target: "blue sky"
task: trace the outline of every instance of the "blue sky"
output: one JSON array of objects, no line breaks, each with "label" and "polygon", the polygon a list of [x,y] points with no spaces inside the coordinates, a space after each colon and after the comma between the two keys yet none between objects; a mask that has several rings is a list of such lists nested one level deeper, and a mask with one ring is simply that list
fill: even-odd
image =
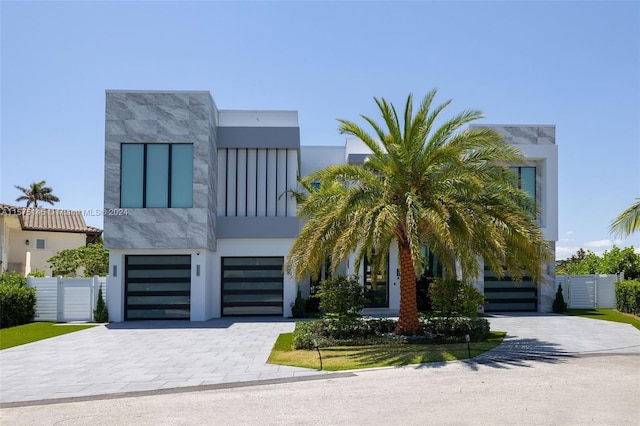
[{"label": "blue sky", "polygon": [[[104,106],[106,89],[169,90],[208,90],[221,109],[297,109],[303,145],[342,144],[345,138],[338,133],[336,118],[357,120],[360,113],[377,117],[372,97],[384,97],[401,107],[409,92],[420,98],[432,88],[439,88],[439,100],[453,99],[449,116],[472,107],[486,113],[482,123],[511,124],[555,124],[559,156],[559,238],[556,257],[565,258],[581,247],[600,253],[613,245],[640,247],[640,234],[616,243],[608,231],[609,222],[640,195],[640,2],[259,2],[1,2],[0,109],[0,202],[12,204],[19,194],[13,186],[45,179],[62,201],[55,206],[64,209],[101,209],[103,198]],[[88,224],[102,227],[102,217],[85,216]]]}]

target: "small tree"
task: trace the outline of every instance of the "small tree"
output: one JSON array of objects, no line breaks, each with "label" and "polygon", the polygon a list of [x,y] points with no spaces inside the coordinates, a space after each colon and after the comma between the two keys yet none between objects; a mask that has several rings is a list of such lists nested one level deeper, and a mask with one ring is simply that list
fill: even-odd
[{"label": "small tree", "polygon": [[320,308],[325,313],[337,314],[339,317],[352,316],[357,315],[364,308],[366,301],[364,294],[363,288],[360,284],[357,276],[350,278],[343,275],[324,280],[321,284],[320,289],[316,296],[320,298]]},{"label": "small tree", "polygon": [[69,249],[61,250],[47,261],[51,266],[54,275],[71,276],[76,276],[79,268],[84,266],[84,277],[91,277],[96,275],[105,277],[108,273],[109,259],[109,254],[108,250],[104,249],[101,243],[94,243],[87,246],[83,246],[73,249]]},{"label": "small tree", "polygon": [[559,313],[566,312],[568,308],[563,296],[562,286],[560,285],[559,284],[556,294],[555,299],[552,306],[552,309],[554,313]]},{"label": "small tree", "polygon": [[453,279],[437,279],[429,286],[429,293],[433,308],[441,312],[446,315],[456,314],[462,316],[468,316],[473,317],[477,316],[477,312],[484,304],[485,300],[484,295],[469,283]]},{"label": "small tree", "polygon": [[94,321],[102,323],[105,323],[109,321],[108,316],[108,310],[105,302],[103,298],[102,289],[102,285],[100,285],[98,293],[98,298],[96,308],[94,311]]}]

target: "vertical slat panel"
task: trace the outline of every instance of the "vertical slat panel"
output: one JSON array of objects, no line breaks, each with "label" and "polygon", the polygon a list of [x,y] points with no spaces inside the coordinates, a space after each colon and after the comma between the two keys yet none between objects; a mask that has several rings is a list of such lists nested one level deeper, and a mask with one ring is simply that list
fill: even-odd
[{"label": "vertical slat panel", "polygon": [[237,186],[237,149],[228,149],[227,156],[227,187],[226,206],[227,204],[226,216],[236,216],[236,200],[237,194],[236,190]]},{"label": "vertical slat panel", "polygon": [[276,188],[276,216],[282,217],[286,216],[287,198],[288,194],[286,194],[287,166],[287,150],[283,149],[279,149],[277,152],[277,165]]},{"label": "vertical slat panel", "polygon": [[218,159],[217,182],[217,216],[226,216],[226,192],[227,178],[226,174],[227,150],[225,149],[218,149]]},{"label": "vertical slat panel", "polygon": [[277,214],[276,206],[277,196],[276,190],[277,186],[277,154],[276,149],[268,149],[267,156],[267,206],[266,217],[275,217]]},{"label": "vertical slat panel", "polygon": [[247,178],[246,180],[247,188],[246,192],[247,196],[247,207],[246,216],[256,216],[256,204],[257,196],[256,198],[257,182],[256,183],[257,175],[257,153],[256,149],[247,149]]},{"label": "vertical slat panel", "polygon": [[246,216],[247,196],[247,149],[238,149],[237,154],[237,171],[236,202],[236,216]]},{"label": "vertical slat panel", "polygon": [[[92,289],[94,278],[63,278],[58,284],[58,278],[39,278],[29,277],[28,286],[36,289],[36,308],[35,321],[92,321],[92,313],[96,306]],[[102,277],[97,280],[102,285],[103,293],[103,298],[106,302],[106,279]],[[60,309],[60,316],[57,314]]]},{"label": "vertical slat panel", "polygon": [[256,216],[263,217],[267,216],[267,197],[267,190],[266,190],[268,182],[267,177],[267,149],[257,149],[257,183],[256,198],[257,198],[256,205]]},{"label": "vertical slat panel", "polygon": [[[298,151],[290,148],[287,152],[287,190],[293,190],[297,189],[298,163]],[[296,213],[296,203],[294,197],[291,196],[291,194],[287,194],[287,207],[286,216],[294,217]]]}]

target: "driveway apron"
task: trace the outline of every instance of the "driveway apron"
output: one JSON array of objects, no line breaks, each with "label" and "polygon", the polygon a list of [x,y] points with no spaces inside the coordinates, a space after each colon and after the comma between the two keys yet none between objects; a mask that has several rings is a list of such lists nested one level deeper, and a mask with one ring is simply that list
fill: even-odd
[{"label": "driveway apron", "polygon": [[248,381],[298,377],[307,375],[322,374],[316,370],[266,364],[270,352],[279,334],[293,331],[294,322],[269,318],[243,319],[219,319],[202,322],[168,321],[148,321],[117,323],[93,328],[0,351],[0,403],[85,396]]},{"label": "driveway apron", "polygon": [[[0,351],[0,403],[4,403],[89,396],[274,379],[283,379],[327,373],[309,369],[272,365],[266,363],[278,334],[293,331],[294,322],[281,319],[263,318],[217,319],[204,322],[151,321],[118,323],[93,328]],[[492,329],[509,332],[502,345],[475,358],[475,362],[498,363],[502,360],[518,360],[582,356],[594,354],[640,354],[640,331],[630,325],[554,314],[497,315],[490,319]]]}]

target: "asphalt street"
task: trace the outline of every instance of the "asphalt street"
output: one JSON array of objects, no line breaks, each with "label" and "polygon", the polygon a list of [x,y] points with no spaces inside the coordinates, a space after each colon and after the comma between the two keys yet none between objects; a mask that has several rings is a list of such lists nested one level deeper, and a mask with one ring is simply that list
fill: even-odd
[{"label": "asphalt street", "polygon": [[454,362],[396,368],[385,368],[309,378],[292,379],[288,382],[264,385],[246,383],[238,386],[207,390],[164,393],[158,391],[120,398],[89,400],[1,409],[2,424],[11,425],[301,425],[488,425],[502,424],[523,425],[640,425],[640,358],[637,354],[615,355],[598,355],[556,356],[533,360],[499,360],[491,362]]}]

